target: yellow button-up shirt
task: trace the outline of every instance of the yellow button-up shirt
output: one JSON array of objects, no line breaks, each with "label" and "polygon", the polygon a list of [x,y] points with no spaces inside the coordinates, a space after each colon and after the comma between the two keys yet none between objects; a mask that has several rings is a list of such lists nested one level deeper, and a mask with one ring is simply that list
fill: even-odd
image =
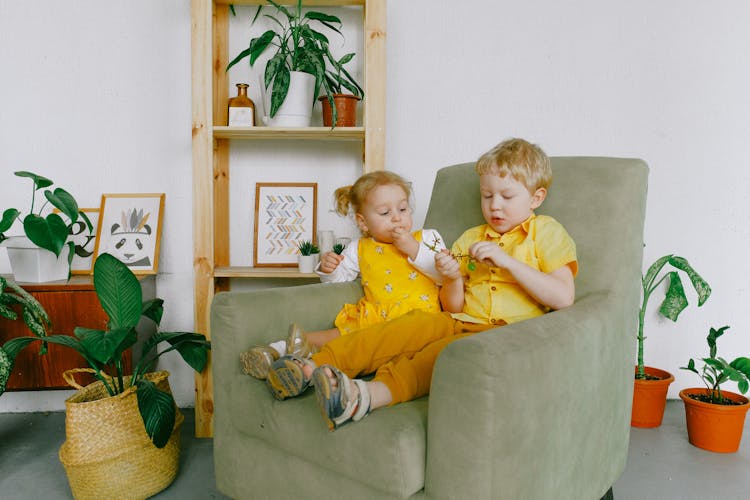
[{"label": "yellow button-up shirt", "polygon": [[453,245],[451,250],[454,255],[460,255],[461,272],[464,277],[465,297],[463,312],[453,314],[454,318],[468,322],[500,325],[519,321],[542,315],[550,310],[527,294],[507,270],[470,260],[468,250],[472,244],[481,241],[491,241],[497,243],[510,256],[542,272],[549,273],[567,264],[575,276],[578,270],[575,243],[561,224],[551,217],[532,214],[526,221],[502,235],[486,224],[472,228],[464,232]]}]

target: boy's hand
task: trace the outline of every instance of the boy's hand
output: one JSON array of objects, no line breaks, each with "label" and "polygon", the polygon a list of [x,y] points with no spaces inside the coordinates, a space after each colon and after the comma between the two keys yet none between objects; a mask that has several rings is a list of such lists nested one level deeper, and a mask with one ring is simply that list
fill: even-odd
[{"label": "boy's hand", "polygon": [[502,248],[495,243],[488,241],[481,241],[471,245],[469,249],[469,254],[477,261],[500,268],[507,268],[513,260],[513,257],[509,256]]},{"label": "boy's hand", "polygon": [[446,281],[454,281],[462,278],[460,271],[460,264],[450,253],[449,249],[444,249],[435,254],[435,259],[436,269]]},{"label": "boy's hand", "polygon": [[394,228],[392,232],[393,244],[398,250],[413,260],[416,259],[419,248],[419,243],[410,232],[406,231],[402,228]]},{"label": "boy's hand", "polygon": [[344,256],[337,254],[333,252],[326,252],[321,256],[320,265],[320,271],[321,271],[327,274],[333,272],[344,259]]}]

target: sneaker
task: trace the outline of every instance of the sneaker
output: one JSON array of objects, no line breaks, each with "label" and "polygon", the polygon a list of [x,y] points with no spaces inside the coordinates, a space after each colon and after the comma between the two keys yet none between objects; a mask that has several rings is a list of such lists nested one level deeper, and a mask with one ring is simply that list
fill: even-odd
[{"label": "sneaker", "polygon": [[270,367],[275,360],[279,359],[280,355],[273,347],[267,346],[256,346],[240,354],[240,359],[244,374],[250,375],[258,379],[263,380],[267,378]]},{"label": "sneaker", "polygon": [[292,323],[289,327],[288,336],[286,342],[287,350],[287,354],[293,354],[303,358],[308,358],[313,354],[318,353],[318,348],[311,344],[308,340],[304,332],[296,323]]}]

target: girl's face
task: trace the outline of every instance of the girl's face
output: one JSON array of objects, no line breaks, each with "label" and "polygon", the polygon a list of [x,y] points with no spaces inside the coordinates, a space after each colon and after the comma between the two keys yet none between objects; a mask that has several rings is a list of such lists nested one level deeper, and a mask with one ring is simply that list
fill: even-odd
[{"label": "girl's face", "polygon": [[369,193],[361,210],[356,215],[356,220],[360,230],[371,235],[375,240],[384,243],[392,243],[394,230],[401,232],[410,232],[412,227],[412,215],[407,193],[399,186],[394,184],[377,186]]},{"label": "girl's face", "polygon": [[525,185],[510,175],[503,177],[493,174],[482,174],[480,178],[481,207],[483,215],[487,223],[498,233],[503,234],[524,222],[531,215],[533,210],[540,206],[546,195],[546,188],[538,188],[534,193],[530,193]]}]

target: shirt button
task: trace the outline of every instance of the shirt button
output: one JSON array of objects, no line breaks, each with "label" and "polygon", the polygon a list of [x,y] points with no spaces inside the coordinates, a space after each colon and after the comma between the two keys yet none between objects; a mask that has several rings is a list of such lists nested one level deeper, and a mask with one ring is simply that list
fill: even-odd
[{"label": "shirt button", "polygon": [[496,269],[493,268],[489,271],[494,274],[495,272],[496,274]]},{"label": "shirt button", "polygon": [[501,241],[499,244],[500,247],[503,247],[504,245],[503,241],[502,243]]},{"label": "shirt button", "polygon": [[496,286],[492,286],[491,289],[492,291],[496,291],[497,290]]},{"label": "shirt button", "polygon": [[497,324],[497,320],[494,318],[493,318],[490,320],[492,325]]}]

